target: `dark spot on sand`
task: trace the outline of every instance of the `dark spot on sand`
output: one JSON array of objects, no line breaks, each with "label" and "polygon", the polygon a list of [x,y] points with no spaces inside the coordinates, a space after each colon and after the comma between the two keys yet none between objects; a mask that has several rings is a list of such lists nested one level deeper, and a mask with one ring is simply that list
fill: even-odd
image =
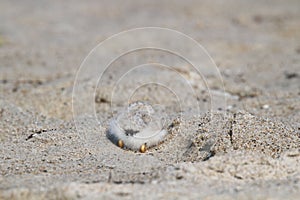
[{"label": "dark spot on sand", "polygon": [[299,76],[300,75],[294,72],[286,72],[285,74],[285,78],[288,79],[298,78]]},{"label": "dark spot on sand", "polygon": [[260,15],[257,15],[253,16],[253,21],[258,24],[259,24],[263,22],[263,17]]},{"label": "dark spot on sand", "polygon": [[108,101],[107,99],[102,97],[96,96],[95,101],[97,103],[109,103],[109,99]]}]

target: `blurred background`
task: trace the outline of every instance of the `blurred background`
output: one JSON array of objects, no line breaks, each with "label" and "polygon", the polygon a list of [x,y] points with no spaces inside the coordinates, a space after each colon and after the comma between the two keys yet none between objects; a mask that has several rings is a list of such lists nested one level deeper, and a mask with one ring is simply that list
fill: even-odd
[{"label": "blurred background", "polygon": [[139,27],[154,26],[175,29],[188,35],[204,46],[215,61],[223,76],[226,88],[230,93],[243,97],[249,97],[262,93],[273,97],[271,93],[280,91],[285,92],[290,91],[297,94],[299,90],[300,36],[300,4],[298,0],[278,1],[280,0],[248,1],[138,1],[21,1],[14,0],[10,1],[0,0],[0,51],[1,97],[18,105],[41,112],[47,115],[65,119],[71,119],[70,112],[66,112],[70,107],[70,94],[75,75],[82,61],[92,48],[108,37],[121,31]]}]

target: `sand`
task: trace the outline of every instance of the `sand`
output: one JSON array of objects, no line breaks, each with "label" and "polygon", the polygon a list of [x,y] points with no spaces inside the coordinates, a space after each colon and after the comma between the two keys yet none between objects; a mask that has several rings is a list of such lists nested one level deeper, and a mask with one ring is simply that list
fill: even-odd
[{"label": "sand", "polygon": [[[0,120],[0,199],[159,199],[298,199],[300,195],[300,5],[298,0],[278,1],[175,1],[169,2],[137,1],[62,1],[2,1],[0,3]],[[164,57],[164,52],[144,51],[115,62],[95,87],[93,78],[76,79],[77,72],[84,59],[97,44],[114,34],[130,29],[144,26],[154,26],[174,29],[184,33],[196,40],[205,48],[218,66],[223,83],[208,70],[204,70],[205,81],[210,86],[210,90],[205,89],[203,80],[197,76],[189,66],[174,58],[167,60],[192,87],[199,94],[196,99],[170,71],[149,64],[146,71],[134,71],[120,81],[120,87],[113,85],[133,62],[145,62]],[[161,80],[170,85],[176,94],[158,86],[147,86],[129,100],[148,100],[162,105],[155,114],[164,118],[164,127],[169,133],[162,144],[149,149],[144,153],[121,149],[107,139],[106,134],[110,120],[121,112],[128,100],[127,95],[134,89],[136,84],[148,79],[157,81]],[[219,103],[226,97],[226,106],[216,110],[209,110],[210,98],[209,91]],[[116,43],[104,52],[103,59],[111,56],[120,47]],[[75,107],[72,101],[73,87],[80,83],[76,90]],[[105,68],[97,63],[91,71]],[[131,45],[133,41],[123,41],[120,46]],[[179,107],[175,95],[183,99]],[[92,105],[88,98],[95,93]],[[201,111],[195,111],[196,102]],[[187,52],[193,55],[187,47],[183,45]],[[116,96],[111,97],[112,90]]]}]

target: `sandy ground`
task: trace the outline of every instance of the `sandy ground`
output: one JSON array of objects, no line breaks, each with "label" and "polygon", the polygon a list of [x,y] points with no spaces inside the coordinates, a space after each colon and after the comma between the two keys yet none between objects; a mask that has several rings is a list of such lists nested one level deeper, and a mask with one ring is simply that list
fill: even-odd
[{"label": "sandy ground", "polygon": [[[10,1],[0,0],[0,106],[0,199],[133,199],[182,199],[299,199],[300,191],[300,5],[299,0],[277,1],[156,1]],[[74,117],[72,110],[72,94],[76,73],[84,58],[97,44],[113,34],[129,29],[143,26],[154,26],[170,28],[183,32],[196,40],[207,49],[219,68],[224,82],[225,92],[221,90],[214,76],[205,77],[215,93],[227,94],[226,110],[215,112],[204,111],[196,115],[191,111],[186,111],[184,117],[177,119],[179,112],[170,95],[166,95],[164,90],[142,91],[136,99],[148,97],[166,105],[166,115],[169,134],[162,144],[143,153],[122,150],[111,143],[106,137],[107,123],[112,117],[109,95],[113,86],[111,79],[105,79],[101,87],[96,88],[95,111],[100,123],[93,116],[83,113],[91,104],[82,105]],[[136,80],[141,80],[145,77],[162,77],[182,94],[188,94],[167,72],[151,70],[146,73],[134,72],[121,86],[115,109],[121,109],[124,103],[123,95],[133,87]],[[95,90],[90,79],[84,79],[76,97],[83,99]],[[197,101],[205,109],[210,97],[203,91]],[[187,79],[191,78],[189,70],[179,69],[180,73]],[[192,80],[201,93],[200,80]],[[127,65],[129,60],[123,60],[120,65]],[[113,77],[118,71],[107,72]],[[174,65],[181,66],[179,62],[173,60]],[[138,57],[143,62],[143,54]]]}]

